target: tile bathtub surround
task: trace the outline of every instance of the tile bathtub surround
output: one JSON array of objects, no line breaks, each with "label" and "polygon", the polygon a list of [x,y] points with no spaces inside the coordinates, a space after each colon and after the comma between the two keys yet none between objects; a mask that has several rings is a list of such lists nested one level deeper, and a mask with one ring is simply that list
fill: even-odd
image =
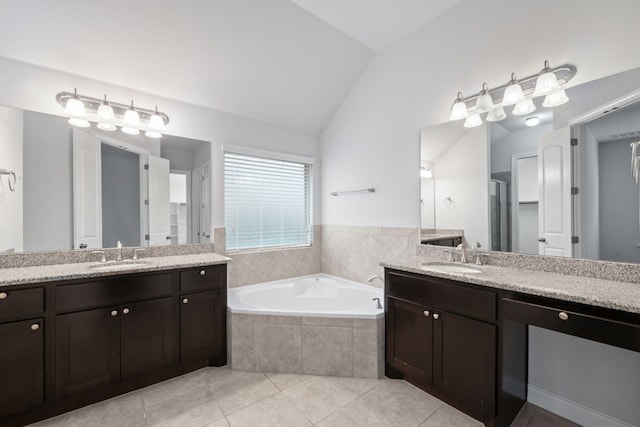
[{"label": "tile bathtub surround", "polygon": [[[505,252],[482,251],[490,255],[486,258],[486,264],[512,268],[546,272],[574,276],[579,276],[605,280],[635,283],[640,283],[640,264],[626,263],[559,257],[521,254]],[[418,245],[417,255],[446,262],[449,253],[453,248],[442,247],[427,245]],[[470,260],[475,263],[475,257],[471,255]],[[458,260],[460,256],[455,252],[455,256]],[[468,250],[468,254],[473,253]]]},{"label": "tile bathtub surround", "polygon": [[257,315],[228,312],[227,318],[229,362],[233,369],[252,371],[295,374],[327,375],[343,377],[374,378],[381,378],[383,374],[384,352],[384,319],[356,319],[286,316]]},{"label": "tile bathtub surround", "polygon": [[[117,256],[117,249],[113,248],[107,248],[103,249],[90,249],[55,251],[0,254],[0,268],[13,268],[76,263],[95,262],[100,260],[100,255],[92,253],[95,250],[104,250],[107,260],[115,260]],[[132,259],[134,250],[140,248],[146,250],[138,253],[139,258],[214,253],[214,244],[185,244],[183,245],[149,246],[139,247],[126,247],[122,249],[122,255],[123,259]]]},{"label": "tile bathtub surround", "polygon": [[[353,226],[323,225],[321,229],[322,235],[322,272],[328,274],[349,279],[363,284],[373,274],[382,276],[384,272],[379,263],[386,259],[415,255],[420,233],[419,228],[367,227]],[[379,280],[372,283],[375,287],[383,287]]]}]

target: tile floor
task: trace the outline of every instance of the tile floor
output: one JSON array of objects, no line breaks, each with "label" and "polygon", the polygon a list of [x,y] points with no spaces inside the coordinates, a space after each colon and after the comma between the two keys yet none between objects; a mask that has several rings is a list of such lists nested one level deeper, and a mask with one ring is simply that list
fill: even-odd
[{"label": "tile floor", "polygon": [[[198,371],[37,423],[31,427],[94,426],[178,426],[182,427],[307,426],[420,426],[425,427],[478,426],[482,424],[404,381],[387,379],[380,380],[283,374],[266,374],[233,370],[226,368],[205,368]],[[526,408],[520,413],[518,427],[549,426],[572,426],[558,423],[546,424],[536,408]]]}]

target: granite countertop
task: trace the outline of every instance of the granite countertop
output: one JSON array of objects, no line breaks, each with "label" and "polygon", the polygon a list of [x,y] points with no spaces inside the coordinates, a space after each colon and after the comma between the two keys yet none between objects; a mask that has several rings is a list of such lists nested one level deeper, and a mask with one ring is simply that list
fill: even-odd
[{"label": "granite countertop", "polygon": [[[383,267],[431,276],[445,278],[493,288],[513,291],[533,295],[546,297],[640,314],[640,284],[545,272],[489,265],[477,266],[473,264],[447,263],[438,260],[418,256],[382,262]],[[422,262],[432,262],[438,264],[449,264],[480,269],[482,273],[449,273],[429,271],[422,266]]]},{"label": "granite countertop", "polygon": [[[140,258],[139,261],[145,265],[133,265],[125,267],[117,266],[112,268],[108,267],[93,270],[90,266],[101,265],[97,262],[73,263],[11,268],[0,268],[0,287],[15,285],[77,279],[84,279],[122,274],[156,271],[177,268],[185,268],[228,263],[231,259],[215,253],[202,253],[196,254]],[[105,265],[117,265],[119,264],[110,262]],[[130,263],[135,262],[131,260],[125,260]]]}]

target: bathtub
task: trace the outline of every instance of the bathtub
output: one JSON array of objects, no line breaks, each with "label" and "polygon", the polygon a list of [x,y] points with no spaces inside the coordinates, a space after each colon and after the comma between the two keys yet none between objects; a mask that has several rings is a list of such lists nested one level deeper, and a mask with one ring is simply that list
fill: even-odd
[{"label": "bathtub", "polygon": [[382,306],[383,302],[383,290],[344,279],[324,274],[314,275],[252,285],[232,289],[228,290],[228,308],[233,313],[297,316],[332,317],[374,319],[384,315],[384,308],[378,308],[378,302],[373,298],[378,298]]},{"label": "bathtub", "polygon": [[377,297],[383,305],[383,290],[328,275],[320,274],[229,289],[227,321],[228,335],[228,359],[232,369],[261,372],[324,375],[369,378],[381,378],[383,374],[384,352],[384,309],[377,307]]}]

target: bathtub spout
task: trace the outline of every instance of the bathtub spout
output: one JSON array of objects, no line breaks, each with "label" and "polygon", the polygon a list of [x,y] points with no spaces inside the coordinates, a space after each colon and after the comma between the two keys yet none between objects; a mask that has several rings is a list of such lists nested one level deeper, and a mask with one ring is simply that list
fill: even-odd
[{"label": "bathtub spout", "polygon": [[376,307],[377,309],[381,309],[383,308],[380,301],[380,298],[376,297],[377,298],[372,298],[372,301],[377,301],[377,305]]},{"label": "bathtub spout", "polygon": [[370,276],[367,280],[368,283],[372,283],[374,280],[378,279],[384,286],[384,281],[381,276],[376,275]]}]

